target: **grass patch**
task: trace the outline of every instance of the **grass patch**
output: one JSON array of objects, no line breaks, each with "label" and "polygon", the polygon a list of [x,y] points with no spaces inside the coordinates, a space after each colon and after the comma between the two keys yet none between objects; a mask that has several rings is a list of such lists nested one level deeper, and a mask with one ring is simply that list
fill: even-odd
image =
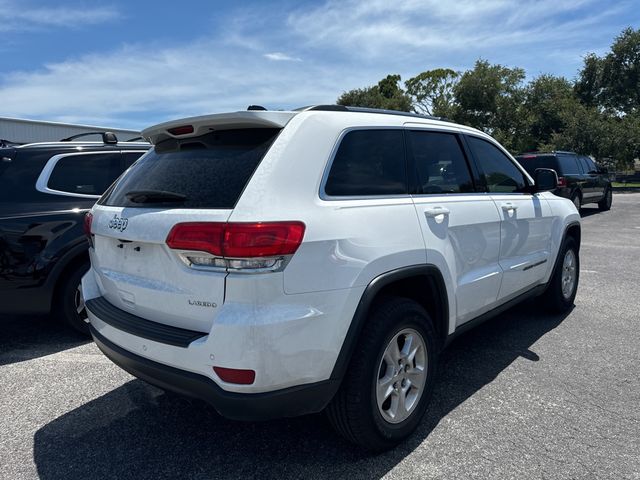
[{"label": "grass patch", "polygon": [[634,182],[624,183],[616,182],[612,182],[612,186],[615,187],[623,187],[636,188],[640,188],[640,182]]}]

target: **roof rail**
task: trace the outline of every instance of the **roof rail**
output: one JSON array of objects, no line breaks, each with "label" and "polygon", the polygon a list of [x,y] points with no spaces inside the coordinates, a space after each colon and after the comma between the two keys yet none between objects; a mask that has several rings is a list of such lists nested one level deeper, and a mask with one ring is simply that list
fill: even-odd
[{"label": "roof rail", "polygon": [[75,140],[75,139],[91,135],[98,135],[102,136],[103,143],[108,144],[117,144],[118,140],[115,134],[111,132],[104,131],[102,132],[87,132],[74,135],[60,140],[62,142],[67,142]]},{"label": "roof rail", "polygon": [[0,148],[10,147],[15,146],[22,145],[22,143],[18,142],[11,141],[6,139],[0,139]]},{"label": "roof rail", "polygon": [[519,155],[544,155],[563,154],[568,154],[577,155],[577,153],[572,151],[553,150],[551,151],[537,151],[523,152],[516,154]]},{"label": "roof rail", "polygon": [[410,112],[373,108],[352,106],[336,105],[315,105],[298,108],[293,111],[337,111],[348,112],[367,113],[406,116],[409,117],[441,121],[452,122],[451,120],[441,117],[427,115]]},{"label": "roof rail", "polygon": [[127,140],[124,142],[132,142],[145,141],[143,137],[142,136],[138,136]]}]

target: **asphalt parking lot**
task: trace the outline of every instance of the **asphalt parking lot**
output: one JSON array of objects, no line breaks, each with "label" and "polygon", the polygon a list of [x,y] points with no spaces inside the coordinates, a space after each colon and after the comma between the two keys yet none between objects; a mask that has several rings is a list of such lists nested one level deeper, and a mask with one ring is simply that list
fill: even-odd
[{"label": "asphalt parking lot", "polygon": [[239,423],[222,419],[207,405],[169,395],[134,378],[109,362],[93,344],[47,319],[3,318],[0,324],[0,479],[174,478],[391,478],[501,478],[583,478],[640,479],[640,193],[615,195],[612,211],[600,213],[593,207],[584,208],[580,285],[574,310],[564,317],[539,313],[535,299],[513,309],[457,339],[445,353],[431,408],[415,436],[395,450],[379,456],[365,455],[335,435],[322,415],[262,423]]}]

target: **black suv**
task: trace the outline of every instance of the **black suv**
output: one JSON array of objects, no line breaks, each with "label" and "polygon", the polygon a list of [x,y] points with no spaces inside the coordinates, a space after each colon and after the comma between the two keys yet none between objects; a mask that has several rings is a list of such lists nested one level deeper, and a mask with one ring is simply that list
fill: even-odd
[{"label": "black suv", "polygon": [[606,169],[598,167],[590,157],[572,152],[555,151],[547,153],[541,152],[527,153],[515,156],[519,163],[533,176],[536,169],[541,168],[547,168],[554,169],[558,175],[558,185],[553,194],[571,199],[579,210],[582,205],[589,203],[597,203],[600,210],[610,210],[612,202],[612,188]]},{"label": "black suv", "polygon": [[52,311],[79,331],[88,333],[79,281],[89,267],[88,242],[83,232],[83,221],[85,213],[116,178],[151,147],[147,142],[119,142],[114,133],[98,132],[103,137],[101,142],[75,141],[81,134],[55,143],[38,143],[0,148],[0,314],[43,314]]}]

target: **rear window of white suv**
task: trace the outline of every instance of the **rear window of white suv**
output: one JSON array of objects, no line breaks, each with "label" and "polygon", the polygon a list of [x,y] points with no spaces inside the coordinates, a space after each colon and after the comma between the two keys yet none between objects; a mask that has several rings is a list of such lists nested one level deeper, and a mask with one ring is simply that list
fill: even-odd
[{"label": "rear window of white suv", "polygon": [[217,131],[197,137],[182,139],[170,139],[160,142],[129,169],[126,173],[102,198],[98,203],[107,206],[163,208],[194,208],[227,209],[234,207],[250,178],[281,129],[255,128]]}]

